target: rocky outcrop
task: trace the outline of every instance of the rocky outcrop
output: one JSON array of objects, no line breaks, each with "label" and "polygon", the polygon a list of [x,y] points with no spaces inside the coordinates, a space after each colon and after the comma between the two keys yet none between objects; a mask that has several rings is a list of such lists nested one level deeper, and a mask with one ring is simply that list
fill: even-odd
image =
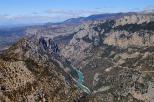
[{"label": "rocky outcrop", "polygon": [[124,48],[130,47],[133,46],[140,47],[149,46],[153,46],[154,44],[154,39],[153,41],[154,35],[153,31],[141,31],[130,33],[129,31],[125,31],[125,30],[123,31],[116,31],[110,32],[109,36],[105,38],[107,39],[104,40],[104,43],[109,45],[118,46]]},{"label": "rocky outcrop", "polygon": [[150,21],[154,21],[154,18],[152,14],[134,14],[136,15],[125,16],[121,18],[116,21],[116,26],[130,24],[141,24],[146,22],[147,23],[152,22]]}]

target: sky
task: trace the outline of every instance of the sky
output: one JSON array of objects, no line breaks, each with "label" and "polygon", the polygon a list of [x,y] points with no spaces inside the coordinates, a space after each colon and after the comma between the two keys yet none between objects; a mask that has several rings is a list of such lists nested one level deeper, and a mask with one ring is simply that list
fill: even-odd
[{"label": "sky", "polygon": [[152,9],[154,8],[154,0],[0,0],[0,25],[23,24],[27,24],[53,22],[60,22],[70,18],[74,18],[84,16],[88,16],[93,14],[108,13],[124,12],[141,11],[145,10]]}]

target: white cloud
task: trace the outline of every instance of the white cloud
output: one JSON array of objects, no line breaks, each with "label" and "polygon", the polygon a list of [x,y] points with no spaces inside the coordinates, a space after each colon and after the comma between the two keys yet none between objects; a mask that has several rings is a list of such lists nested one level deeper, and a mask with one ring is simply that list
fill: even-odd
[{"label": "white cloud", "polygon": [[0,20],[1,24],[0,25],[9,25],[24,24],[31,24],[40,23],[51,22],[52,21],[52,17],[44,16],[4,16],[0,15]]},{"label": "white cloud", "polygon": [[144,13],[147,13],[154,12],[154,5],[148,5],[150,6],[146,6],[143,10]]},{"label": "white cloud", "polygon": [[91,9],[85,10],[87,9],[75,10],[71,10],[57,9],[50,9],[44,12],[48,13],[46,14],[57,15],[69,16],[73,17],[74,15],[74,17],[87,16],[92,14],[96,14],[105,12],[108,10],[106,9],[101,9],[97,8],[95,9]]},{"label": "white cloud", "polygon": [[98,9],[91,9],[85,10],[87,9],[83,10],[84,9],[78,10],[73,10],[57,9],[50,9],[43,12],[32,12],[31,14],[19,15],[15,15],[13,16],[5,14],[6,15],[0,15],[0,20],[1,24],[26,24],[39,23],[54,22],[60,22],[70,18],[74,18],[84,16],[89,16],[89,15],[102,13],[110,10],[104,9],[96,8]]},{"label": "white cloud", "polygon": [[146,10],[154,10],[154,5],[150,5],[148,6],[147,6],[143,9]]}]

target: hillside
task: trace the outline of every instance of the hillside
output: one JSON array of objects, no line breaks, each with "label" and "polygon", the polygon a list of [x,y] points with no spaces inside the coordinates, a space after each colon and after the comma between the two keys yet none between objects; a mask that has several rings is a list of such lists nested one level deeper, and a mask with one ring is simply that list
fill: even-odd
[{"label": "hillside", "polygon": [[59,66],[61,65],[54,59],[54,55],[49,54],[49,52],[45,51],[44,47],[41,46],[41,40],[36,38],[37,37],[29,37],[31,38],[24,39],[20,41],[15,45],[10,48],[0,56],[0,70],[1,74],[0,79],[1,84],[0,85],[1,89],[0,94],[0,100],[3,102],[38,102],[42,101],[45,102],[70,102],[78,100],[80,96],[82,96],[81,92],[83,91],[78,90],[77,86],[74,81],[71,75],[64,70],[63,66]]}]

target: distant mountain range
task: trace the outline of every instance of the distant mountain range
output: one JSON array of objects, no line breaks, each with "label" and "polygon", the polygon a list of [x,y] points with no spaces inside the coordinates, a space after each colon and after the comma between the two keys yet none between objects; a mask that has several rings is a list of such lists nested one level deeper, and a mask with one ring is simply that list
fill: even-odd
[{"label": "distant mountain range", "polygon": [[[36,25],[27,26],[23,25],[17,25],[12,27],[12,26],[4,26],[0,28],[0,50],[6,49],[7,48],[14,43],[24,36],[30,34],[28,33],[33,34],[35,32],[40,33],[46,31],[46,33],[50,33],[48,35],[62,35],[73,33],[70,31],[75,27],[87,22],[97,21],[102,20],[111,19],[115,19],[120,18],[124,16],[136,14],[138,14],[134,12],[130,12],[128,13],[111,13],[101,14],[93,15],[86,17],[72,18],[60,23],[49,23],[38,25],[40,24]],[[52,34],[51,33],[52,31],[54,33]],[[41,32],[40,30],[41,28]],[[48,29],[50,30],[47,30]]]}]

